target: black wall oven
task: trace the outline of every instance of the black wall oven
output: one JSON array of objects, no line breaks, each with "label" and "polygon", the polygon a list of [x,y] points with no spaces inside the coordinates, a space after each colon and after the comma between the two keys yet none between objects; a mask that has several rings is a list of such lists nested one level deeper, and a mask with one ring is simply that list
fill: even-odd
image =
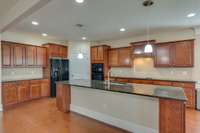
[{"label": "black wall oven", "polygon": [[104,64],[92,64],[92,80],[99,80],[103,81],[104,79]]}]

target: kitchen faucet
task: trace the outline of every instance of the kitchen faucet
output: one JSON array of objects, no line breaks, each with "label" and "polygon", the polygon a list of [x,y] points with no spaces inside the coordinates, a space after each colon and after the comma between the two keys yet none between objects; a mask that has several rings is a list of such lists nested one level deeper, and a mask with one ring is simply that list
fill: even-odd
[{"label": "kitchen faucet", "polygon": [[107,81],[108,89],[110,89],[110,84],[111,80],[110,82],[111,69],[108,70],[108,75],[107,73],[108,77]]}]

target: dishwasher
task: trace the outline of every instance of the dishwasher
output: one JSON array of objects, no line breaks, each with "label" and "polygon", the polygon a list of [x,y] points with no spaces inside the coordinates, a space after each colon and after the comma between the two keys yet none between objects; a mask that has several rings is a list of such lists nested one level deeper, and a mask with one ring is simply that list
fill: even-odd
[{"label": "dishwasher", "polygon": [[197,96],[197,110],[199,110],[200,112],[200,82],[199,80],[196,84],[196,88]]}]

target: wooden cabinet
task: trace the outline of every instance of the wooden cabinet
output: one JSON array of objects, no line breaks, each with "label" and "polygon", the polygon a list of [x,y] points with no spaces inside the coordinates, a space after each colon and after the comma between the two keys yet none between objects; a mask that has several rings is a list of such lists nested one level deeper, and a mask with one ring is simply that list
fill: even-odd
[{"label": "wooden cabinet", "polygon": [[171,67],[172,65],[172,45],[170,44],[157,44],[155,50],[155,56],[154,60],[155,62],[155,67]]},{"label": "wooden cabinet", "polygon": [[26,49],[26,65],[29,66],[35,66],[36,64],[36,47],[34,46],[27,46]]},{"label": "wooden cabinet", "polygon": [[131,67],[132,65],[131,51],[131,47],[124,47],[122,48],[110,49],[109,52],[109,66],[112,67]]},{"label": "wooden cabinet", "polygon": [[118,66],[118,50],[116,49],[112,49],[110,50],[109,51],[109,66],[112,67]]},{"label": "wooden cabinet", "polygon": [[2,89],[3,103],[3,107],[5,108],[10,107],[19,103],[26,102],[24,101],[29,101],[31,100],[40,98],[50,96],[50,84],[49,79],[42,79],[40,80],[26,80],[22,81],[4,82],[2,85]]},{"label": "wooden cabinet", "polygon": [[36,53],[37,56],[36,61],[36,65],[39,66],[45,67],[47,64],[47,52],[46,48],[42,47],[37,47],[36,49],[37,53],[36,51],[37,55]]},{"label": "wooden cabinet", "polygon": [[18,104],[18,94],[17,87],[15,82],[9,82],[7,83],[3,83],[2,86],[2,90],[3,102],[3,106],[5,107],[16,104],[17,102]]},{"label": "wooden cabinet", "polygon": [[59,83],[57,84],[56,95],[56,105],[58,109],[59,110],[63,112],[68,112],[70,111],[71,97],[71,89],[69,85],[65,85],[61,83]]},{"label": "wooden cabinet", "polygon": [[157,44],[155,50],[155,67],[193,67],[194,61],[194,40],[187,40],[183,41],[169,42]]},{"label": "wooden cabinet", "polygon": [[173,66],[178,67],[191,67],[193,66],[194,56],[194,41],[188,40],[190,41],[186,41],[178,42],[174,43],[173,54],[174,52],[173,56],[174,54],[173,59]]},{"label": "wooden cabinet", "polygon": [[91,60],[92,64],[94,62],[101,62],[102,60],[102,63],[105,59],[105,55],[107,54],[107,50],[108,46],[104,45],[102,46],[95,46],[91,47]]},{"label": "wooden cabinet", "polygon": [[48,79],[45,79],[41,80],[41,95],[42,97],[46,97],[50,96],[50,83]]},{"label": "wooden cabinet", "polygon": [[19,67],[17,66],[21,67],[25,66],[25,62],[26,60],[25,55],[26,57],[25,52],[25,46],[23,45],[18,44],[14,44],[14,46],[13,50],[14,52],[13,53],[14,57],[13,55],[14,61],[14,66]]},{"label": "wooden cabinet", "polygon": [[12,42],[2,41],[2,50],[1,48],[2,54],[2,67],[8,67],[6,68],[13,67],[45,67],[47,63],[46,64],[47,60],[46,56],[47,52],[47,51],[45,47],[42,47],[30,45],[21,44]]},{"label": "wooden cabinet", "polygon": [[172,85],[176,87],[180,87],[184,89],[186,96],[188,99],[187,103],[186,101],[186,106],[191,108],[195,108],[196,104],[196,99],[195,84],[193,83],[189,83],[177,82],[173,82]]},{"label": "wooden cabinet", "polygon": [[13,48],[12,45],[7,42],[2,41],[2,46],[1,50],[2,54],[1,57],[2,55],[2,67],[11,67],[13,64],[13,54],[12,56],[13,52]]},{"label": "wooden cabinet", "polygon": [[30,92],[29,81],[18,81],[17,84],[18,92],[18,96],[19,102],[21,102],[28,101],[30,98]]},{"label": "wooden cabinet", "polygon": [[47,53],[47,58],[54,57],[64,58],[68,58],[68,47],[66,46],[55,44],[49,43],[47,44],[43,44],[43,46],[47,48],[48,54]]},{"label": "wooden cabinet", "polygon": [[120,66],[129,67],[133,66],[132,65],[131,50],[131,48],[127,47],[123,48],[118,49],[118,53],[119,55],[118,54],[119,60],[119,62],[118,62]]},{"label": "wooden cabinet", "polygon": [[31,99],[36,99],[41,97],[41,84],[39,80],[32,80],[34,81],[30,81],[30,93]]}]

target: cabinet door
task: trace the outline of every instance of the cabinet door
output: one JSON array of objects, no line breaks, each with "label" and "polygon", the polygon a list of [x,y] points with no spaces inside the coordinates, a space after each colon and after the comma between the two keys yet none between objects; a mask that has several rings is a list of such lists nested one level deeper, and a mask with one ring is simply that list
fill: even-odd
[{"label": "cabinet door", "polygon": [[27,46],[26,49],[26,65],[31,66],[37,65],[36,64],[36,47],[34,46]]},{"label": "cabinet door", "polygon": [[12,53],[13,49],[12,45],[5,43],[7,42],[2,42],[2,66],[5,67],[11,67],[12,65]]},{"label": "cabinet door", "polygon": [[41,97],[41,85],[38,81],[37,83],[30,83],[31,99],[36,99]]},{"label": "cabinet door", "polygon": [[98,58],[98,47],[92,47],[91,50],[91,59],[92,61],[96,61]]},{"label": "cabinet door", "polygon": [[7,106],[12,105],[18,103],[18,94],[17,87],[15,83],[3,83],[2,85],[2,89],[3,103],[4,107]]},{"label": "cabinet door", "polygon": [[186,103],[186,106],[190,108],[195,108],[195,99],[196,101],[195,94],[195,89],[193,88],[184,88],[184,89],[186,96],[188,99]]},{"label": "cabinet door", "polygon": [[30,89],[29,82],[27,81],[19,81],[18,83],[17,81],[18,87],[18,94],[19,102],[28,101],[30,98]]},{"label": "cabinet door", "polygon": [[14,61],[14,65],[17,66],[25,66],[25,46],[24,45],[20,45],[16,44],[15,46],[14,44],[14,57],[13,55]]},{"label": "cabinet door", "polygon": [[172,62],[171,53],[172,55],[171,49],[172,45],[170,44],[161,44],[159,45],[160,44],[156,45],[155,54],[155,67],[170,67],[172,66]]},{"label": "cabinet door", "polygon": [[173,59],[173,66],[178,67],[192,67],[193,65],[194,51],[193,53],[194,48],[194,44],[193,46],[194,42],[192,41],[184,41],[182,42],[178,42],[174,43],[173,48],[174,52],[173,56],[174,54]]},{"label": "cabinet door", "polygon": [[109,50],[109,66],[113,67],[118,66],[118,50],[116,49],[111,49],[113,50]]},{"label": "cabinet door", "polygon": [[41,81],[41,95],[42,97],[46,97],[50,96],[50,83],[48,79],[45,79]]},{"label": "cabinet door", "polygon": [[37,49],[37,56],[36,60],[37,66],[40,66],[45,67],[47,64],[47,52],[46,48],[40,47],[35,48]]},{"label": "cabinet door", "polygon": [[65,58],[69,57],[68,56],[68,48],[64,46],[61,46],[60,49],[60,57]]},{"label": "cabinet door", "polygon": [[96,49],[98,49],[97,53],[98,51],[97,56],[97,60],[99,61],[103,61],[104,59],[104,48],[105,47],[101,46]]},{"label": "cabinet door", "polygon": [[132,63],[131,56],[131,48],[127,47],[128,48],[120,48],[119,51],[119,57],[118,55],[119,59],[119,66],[127,67],[131,67],[132,65],[131,61]]}]

